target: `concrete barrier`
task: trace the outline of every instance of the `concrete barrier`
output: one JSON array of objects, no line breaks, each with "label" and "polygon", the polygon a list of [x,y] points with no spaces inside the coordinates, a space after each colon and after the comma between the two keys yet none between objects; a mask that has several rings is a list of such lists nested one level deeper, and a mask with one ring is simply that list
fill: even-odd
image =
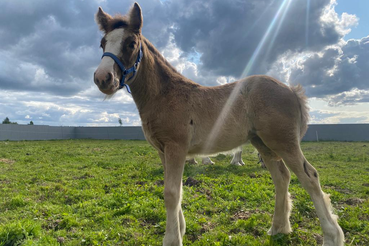
[{"label": "concrete barrier", "polygon": [[145,138],[141,127],[137,126],[125,127],[66,127],[35,125],[28,125],[6,124],[0,124],[0,140],[41,140],[64,139],[115,139],[138,140],[145,140]]},{"label": "concrete barrier", "polygon": [[73,139],[75,135],[75,127],[57,127],[41,125],[28,125],[6,124],[0,124],[0,140],[41,140],[64,139]]},{"label": "concrete barrier", "polygon": [[[64,139],[115,139],[138,140],[145,140],[145,139],[141,126],[111,127],[71,127],[55,126],[33,125],[0,124],[0,140],[41,140]],[[323,125],[309,125],[308,130],[303,139],[303,141],[369,141],[369,124],[325,124]]]},{"label": "concrete barrier", "polygon": [[309,125],[308,130],[303,139],[303,141],[369,141],[369,124],[322,124],[320,125]]},{"label": "concrete barrier", "polygon": [[145,138],[141,127],[135,126],[129,126],[125,127],[75,127],[75,138],[78,139],[116,139],[137,140],[145,140]]}]

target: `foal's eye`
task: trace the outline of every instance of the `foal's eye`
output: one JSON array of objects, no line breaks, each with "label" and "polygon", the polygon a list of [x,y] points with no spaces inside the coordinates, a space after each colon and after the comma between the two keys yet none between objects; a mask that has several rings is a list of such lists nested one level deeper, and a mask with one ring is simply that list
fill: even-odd
[{"label": "foal's eye", "polygon": [[137,42],[133,41],[129,44],[129,48],[130,48],[134,49],[136,44],[136,43]]}]

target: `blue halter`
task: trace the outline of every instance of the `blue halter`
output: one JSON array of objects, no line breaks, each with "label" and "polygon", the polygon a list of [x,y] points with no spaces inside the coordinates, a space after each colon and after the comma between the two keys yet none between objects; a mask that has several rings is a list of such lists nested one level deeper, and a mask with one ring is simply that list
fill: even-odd
[{"label": "blue halter", "polygon": [[135,63],[131,68],[127,69],[126,70],[123,64],[116,55],[112,54],[113,53],[107,52],[103,53],[101,60],[104,56],[108,56],[112,58],[117,64],[121,70],[122,74],[122,77],[121,77],[119,89],[126,87],[128,93],[132,94],[131,93],[130,87],[126,84],[125,83],[125,79],[128,74],[133,73],[133,75],[126,81],[128,81],[134,77],[137,71],[138,66],[141,61],[143,55],[142,48],[142,44],[140,44],[140,48],[138,56]]}]

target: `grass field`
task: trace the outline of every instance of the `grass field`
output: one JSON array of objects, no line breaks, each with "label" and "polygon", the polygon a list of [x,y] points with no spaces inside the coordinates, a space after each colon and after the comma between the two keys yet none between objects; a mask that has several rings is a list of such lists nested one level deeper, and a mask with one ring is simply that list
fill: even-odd
[{"label": "grass field", "polygon": [[[0,246],[9,245],[161,245],[165,227],[165,212],[163,196],[163,170],[157,153],[145,141],[71,140],[63,141],[40,141],[0,142]],[[212,159],[217,163],[213,166],[195,165],[185,165],[184,182],[190,177],[194,180],[185,186],[182,205],[187,224],[187,230],[184,240],[184,245],[318,245],[322,243],[321,230],[312,202],[293,174],[290,189],[294,205],[291,217],[293,232],[289,235],[278,235],[271,237],[265,233],[270,228],[274,205],[274,188],[269,172],[260,168],[254,148],[250,145],[245,145],[243,155],[246,166],[238,167],[229,165],[231,156],[220,155]],[[347,245],[369,245],[369,143],[318,142],[320,143],[303,143],[302,147],[307,158],[319,171],[322,186],[324,191],[331,194],[332,203],[339,217],[339,222],[345,233]]]}]

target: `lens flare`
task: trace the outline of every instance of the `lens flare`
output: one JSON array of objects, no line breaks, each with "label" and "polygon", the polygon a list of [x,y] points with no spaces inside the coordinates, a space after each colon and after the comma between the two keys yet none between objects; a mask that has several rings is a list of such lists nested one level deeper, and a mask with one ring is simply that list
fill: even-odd
[{"label": "lens flare", "polygon": [[292,1],[290,0],[283,0],[283,1],[277,12],[272,20],[270,24],[257,47],[254,52],[246,66],[241,76],[241,78],[246,77],[249,73],[257,58],[260,52],[266,41],[270,35],[282,11],[287,3],[288,2]]},{"label": "lens flare", "polygon": [[306,22],[305,37],[305,44],[307,48],[309,45],[309,22],[310,6],[310,0],[307,0],[306,13],[306,20],[305,24]]},{"label": "lens flare", "polygon": [[[225,120],[227,117],[237,97],[240,93],[239,92],[241,88],[241,83],[237,83],[235,87],[230,95],[227,100],[220,113],[220,114],[211,130],[203,150],[204,153],[210,153],[212,149],[213,144],[217,137],[219,132],[223,125]],[[251,70],[251,69],[259,55],[260,52],[266,41],[272,32],[279,18],[282,14],[282,11],[285,10],[282,18],[279,23],[279,28],[282,23],[286,12],[291,1],[292,0],[283,0],[278,10],[258,45],[242,73],[241,78],[243,78],[247,76]],[[288,6],[285,8],[286,4]]]},{"label": "lens flare", "polygon": [[272,5],[273,3],[273,1],[271,1],[267,7],[266,6],[263,12],[259,17],[252,25],[251,27],[248,27],[246,32],[242,35],[242,38],[240,38],[240,42],[243,42],[243,38],[245,38],[250,34],[260,21],[261,20],[263,19],[265,15],[268,11]]},{"label": "lens flare", "polygon": [[267,59],[272,49],[276,38],[279,33],[279,31],[283,23],[287,13],[289,9],[289,7],[292,1],[290,0],[287,1],[289,2],[285,6],[282,11],[283,11],[281,18],[279,18],[278,24],[276,28],[274,29],[274,33],[272,37],[269,42],[268,49],[267,47],[267,52],[265,54],[264,59]]}]

